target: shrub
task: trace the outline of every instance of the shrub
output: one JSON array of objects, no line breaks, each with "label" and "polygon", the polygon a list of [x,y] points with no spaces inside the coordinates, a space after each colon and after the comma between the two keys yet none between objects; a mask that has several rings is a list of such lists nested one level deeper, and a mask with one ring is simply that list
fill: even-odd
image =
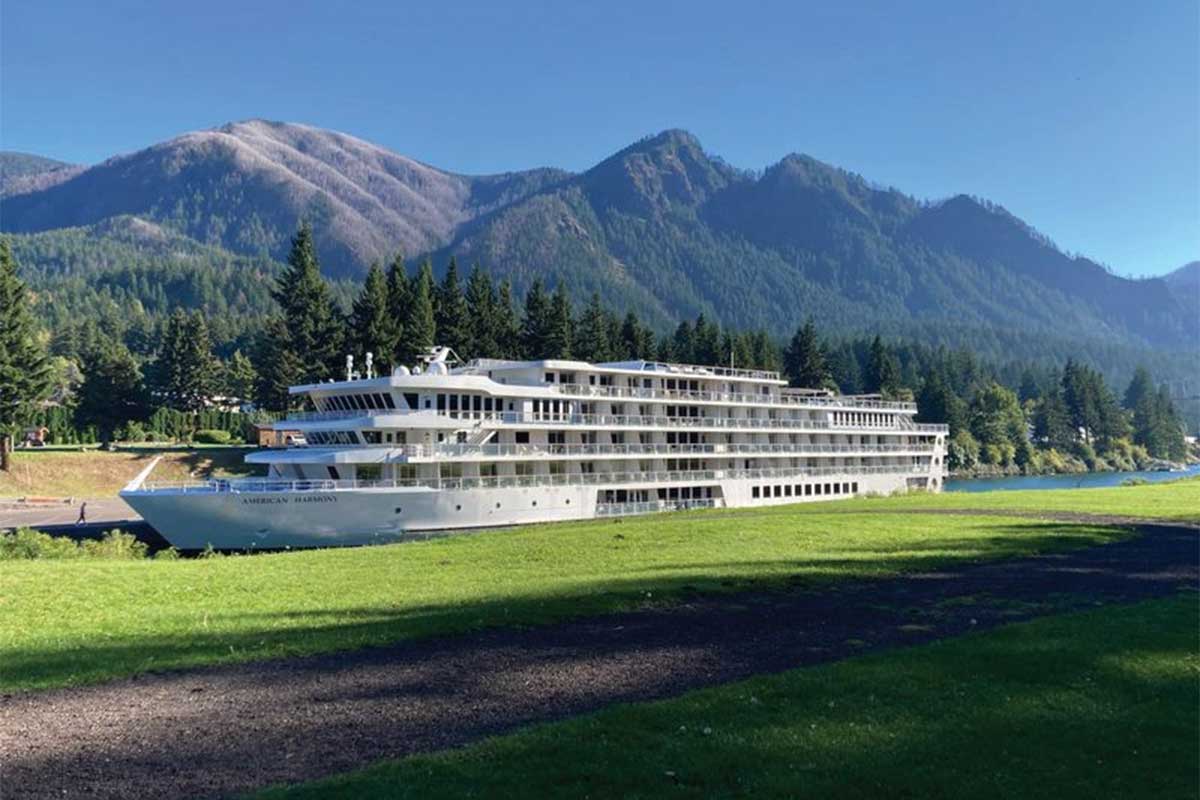
[{"label": "shrub", "polygon": [[71,559],[78,558],[83,554],[74,540],[64,537],[53,537],[48,534],[27,528],[20,528],[14,531],[0,533],[0,560]]},{"label": "shrub", "polygon": [[167,547],[167,548],[156,552],[152,557],[155,560],[178,560],[180,557],[179,551],[173,547]]},{"label": "shrub", "polygon": [[216,429],[204,429],[196,431],[193,438],[195,442],[203,444],[226,444],[230,443],[232,436],[229,431]]},{"label": "shrub", "polygon": [[81,545],[85,555],[92,558],[122,560],[139,560],[147,557],[148,547],[145,543],[140,542],[131,534],[118,530],[110,530],[99,540],[88,540]]}]

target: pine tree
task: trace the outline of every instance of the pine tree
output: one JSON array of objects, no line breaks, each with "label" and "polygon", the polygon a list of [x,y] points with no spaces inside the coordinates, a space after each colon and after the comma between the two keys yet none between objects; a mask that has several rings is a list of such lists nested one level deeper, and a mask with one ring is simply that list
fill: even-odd
[{"label": "pine tree", "polygon": [[521,330],[517,318],[513,300],[511,283],[506,280],[501,283],[495,311],[495,321],[494,326],[497,348],[496,357],[508,359],[518,359],[521,355]]},{"label": "pine tree", "polygon": [[398,252],[387,270],[387,288],[388,312],[392,336],[392,350],[386,360],[392,366],[412,364],[412,357],[400,350],[405,342],[405,321],[408,316],[413,290],[402,255]]},{"label": "pine tree", "polygon": [[694,363],[695,357],[694,341],[692,325],[685,319],[679,323],[672,338],[671,348],[673,357],[678,363]]},{"label": "pine tree", "polygon": [[571,302],[566,292],[564,285],[560,283],[551,301],[550,322],[546,343],[547,349],[546,358],[563,359],[569,359],[573,357],[572,350],[574,335],[574,320]]},{"label": "pine tree", "polygon": [[206,322],[198,310],[188,314],[177,306],[165,326],[158,355],[150,371],[152,388],[159,402],[168,407],[185,411],[198,411],[205,407],[209,398],[216,391],[217,367]]},{"label": "pine tree", "polygon": [[437,335],[437,345],[449,347],[465,359],[470,348],[471,322],[468,305],[461,286],[456,259],[452,255],[443,281],[439,286],[435,295],[435,324]]},{"label": "pine tree", "polygon": [[258,339],[254,358],[257,375],[255,395],[258,406],[267,410],[281,412],[294,408],[298,402],[288,392],[289,387],[303,382],[302,376],[304,368],[299,356],[291,347],[287,324],[281,317],[270,319]]},{"label": "pine tree", "polygon": [[951,438],[966,425],[966,411],[963,401],[955,395],[945,380],[940,370],[933,370],[923,383],[917,398],[918,413],[916,418],[918,422],[948,424]]},{"label": "pine tree", "polygon": [[704,315],[700,314],[697,318],[692,333],[692,357],[697,364],[712,366],[720,365],[724,360],[720,351],[720,330],[718,326],[708,322]]},{"label": "pine tree", "polygon": [[12,255],[8,238],[0,239],[0,436],[26,420],[37,404],[47,396],[51,388],[51,368],[45,350],[38,340],[36,327],[29,306],[27,289],[18,276],[18,266]]},{"label": "pine tree", "polygon": [[633,360],[652,357],[651,353],[647,352],[645,348],[646,339],[643,327],[634,312],[628,311],[622,323],[619,344],[619,358]]},{"label": "pine tree", "polygon": [[392,322],[387,281],[378,264],[372,264],[367,274],[363,288],[354,303],[350,323],[354,355],[362,360],[368,352],[373,353],[373,360],[379,367],[380,374],[387,374],[396,346],[395,328]]},{"label": "pine tree", "polygon": [[466,301],[470,326],[470,342],[465,352],[460,352],[460,356],[466,359],[477,358],[501,358],[500,351],[499,312],[495,289],[489,276],[476,262],[467,281]]},{"label": "pine tree", "polygon": [[523,357],[533,359],[545,358],[549,348],[550,329],[552,325],[551,316],[551,300],[546,294],[540,279],[535,279],[525,296],[525,306],[520,335],[522,353]]},{"label": "pine tree", "polygon": [[283,315],[290,338],[289,346],[298,357],[302,366],[302,382],[318,382],[339,374],[344,326],[329,294],[329,287],[321,276],[310,226],[306,221],[293,239],[286,269],[277,282],[273,296],[283,310]]},{"label": "pine tree", "polygon": [[593,293],[590,302],[581,315],[576,333],[573,355],[580,360],[596,363],[614,360],[609,341],[609,321],[607,312],[602,304],[598,293]]},{"label": "pine tree", "polygon": [[434,308],[435,286],[431,261],[426,260],[422,265],[411,290],[409,301],[402,324],[401,344],[398,349],[401,364],[414,364],[419,356],[425,353],[436,344],[437,332]]},{"label": "pine tree", "polygon": [[229,397],[236,399],[242,402],[253,402],[255,398],[255,388],[257,381],[257,373],[250,358],[243,354],[241,350],[237,349],[223,366],[222,377],[223,393]]},{"label": "pine tree", "polygon": [[814,323],[811,318],[797,330],[784,353],[784,368],[792,386],[816,389],[825,388],[830,379],[824,351],[818,338]]},{"label": "pine tree", "polygon": [[127,422],[144,420],[148,413],[146,392],[141,373],[132,355],[124,345],[110,341],[92,348],[87,354],[84,380],[79,389],[76,410],[77,424],[81,426],[95,425],[103,445],[111,443],[116,429]]},{"label": "pine tree", "polygon": [[1062,394],[1062,390],[1056,386],[1042,397],[1035,408],[1033,418],[1034,438],[1048,448],[1066,449],[1071,447],[1076,437],[1070,421],[1070,416]]},{"label": "pine tree", "polygon": [[752,354],[752,363],[754,369],[773,371],[779,371],[781,367],[779,351],[765,330],[752,332],[750,339]]},{"label": "pine tree", "polygon": [[892,352],[882,341],[880,336],[876,335],[870,346],[868,367],[866,373],[866,392],[881,394],[888,397],[895,396],[901,387],[899,366],[895,356]]}]

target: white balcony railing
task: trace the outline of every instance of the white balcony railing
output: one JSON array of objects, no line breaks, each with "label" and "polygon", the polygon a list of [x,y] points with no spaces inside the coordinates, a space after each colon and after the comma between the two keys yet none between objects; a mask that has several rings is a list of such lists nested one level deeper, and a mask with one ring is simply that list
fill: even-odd
[{"label": "white balcony railing", "polygon": [[[460,422],[486,422],[504,425],[527,426],[568,426],[590,428],[623,428],[627,429],[668,428],[741,430],[782,430],[800,432],[827,431],[869,431],[944,434],[948,432],[948,426],[940,424],[907,423],[903,426],[861,423],[835,424],[828,421],[784,418],[774,419],[707,416],[691,417],[648,415],[459,411],[435,415]],[[296,413],[275,425],[286,426],[288,422],[305,422],[368,418],[383,415],[391,415],[396,412],[356,412],[335,411]],[[434,415],[429,412],[417,412],[422,415]],[[402,412],[398,416],[411,416]]]}]

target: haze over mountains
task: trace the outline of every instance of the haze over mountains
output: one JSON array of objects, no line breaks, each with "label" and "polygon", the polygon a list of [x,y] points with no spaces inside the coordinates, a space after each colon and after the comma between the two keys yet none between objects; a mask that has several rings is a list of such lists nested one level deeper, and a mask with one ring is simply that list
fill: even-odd
[{"label": "haze over mountains", "polygon": [[[760,173],[738,170],[705,152],[695,136],[671,130],[635,143],[579,174],[549,168],[485,176],[452,174],[347,135],[301,125],[254,120],[193,133],[85,169],[10,153],[0,158],[0,230],[34,237],[67,228],[86,228],[71,234],[185,258],[192,247],[281,260],[300,218],[312,220],[324,268],[332,277],[356,277],[401,249],[412,260],[431,253],[440,271],[451,253],[464,265],[477,261],[521,291],[536,277],[566,284],[578,297],[596,290],[614,307],[630,307],[663,326],[703,312],[736,327],[764,327],[781,336],[810,314],[828,328],[923,333],[951,343],[959,331],[983,332],[1000,344],[1032,336],[1058,352],[1081,340],[1102,347],[1195,351],[1199,311],[1188,299],[1186,278],[1131,280],[1115,276],[1094,261],[1066,255],[1028,225],[996,206],[963,194],[931,205],[804,155],[789,155]],[[114,267],[80,257],[71,263],[30,265],[35,271],[89,275]],[[53,253],[30,238],[26,251]]]}]

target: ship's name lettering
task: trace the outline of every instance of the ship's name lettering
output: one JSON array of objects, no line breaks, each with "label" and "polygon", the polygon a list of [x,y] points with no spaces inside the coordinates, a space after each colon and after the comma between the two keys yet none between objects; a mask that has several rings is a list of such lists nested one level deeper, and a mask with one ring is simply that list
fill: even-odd
[{"label": "ship's name lettering", "polygon": [[334,503],[338,501],[337,496],[327,495],[299,495],[294,497],[284,496],[262,497],[250,497],[242,498],[242,503],[255,505],[268,504],[311,503]]}]

